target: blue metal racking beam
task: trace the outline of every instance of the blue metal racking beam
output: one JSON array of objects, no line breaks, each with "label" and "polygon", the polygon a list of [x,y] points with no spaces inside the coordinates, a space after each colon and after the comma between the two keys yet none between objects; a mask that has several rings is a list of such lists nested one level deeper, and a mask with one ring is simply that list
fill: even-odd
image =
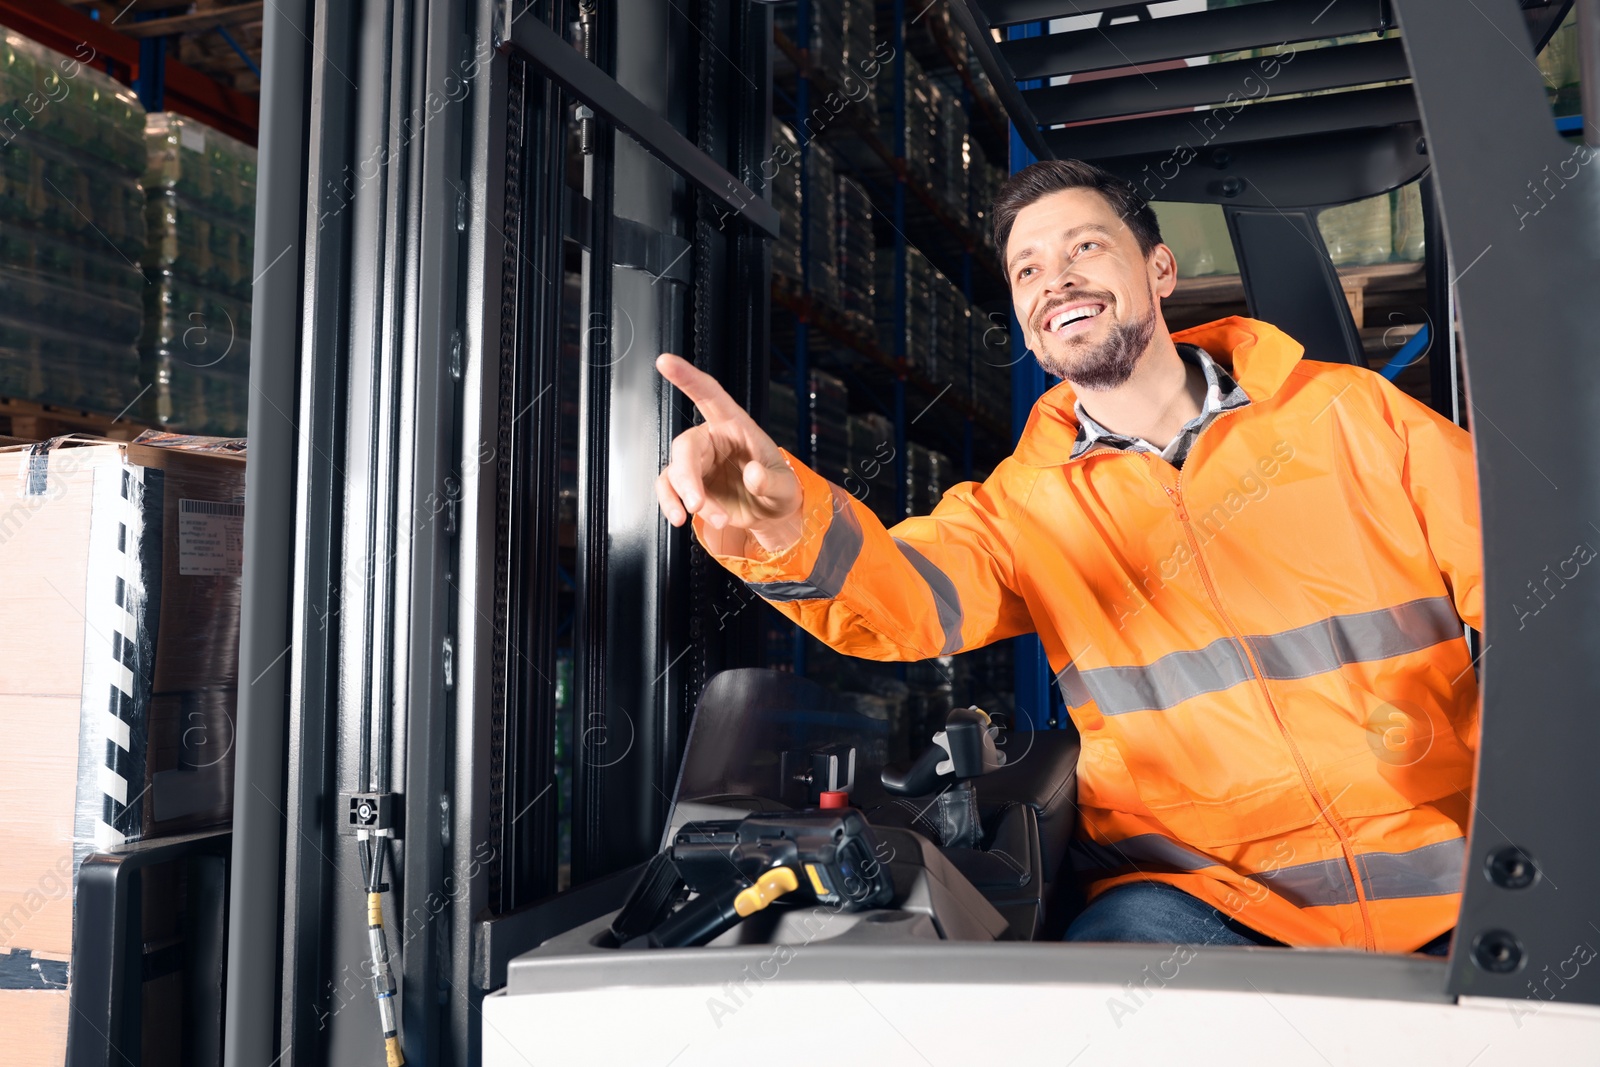
[{"label": "blue metal racking beam", "polygon": [[[907,16],[905,0],[894,0],[891,32],[893,101],[892,155],[895,161],[890,219],[893,232],[894,282],[894,342],[890,354],[896,364],[889,410],[894,428],[895,507],[900,517],[910,514],[907,489],[908,443],[907,399],[909,356],[906,343],[907,319],[907,265],[909,244],[905,234],[908,206],[906,111],[906,36]],[[797,66],[795,95],[777,94],[794,108],[794,126],[800,149],[800,247],[802,304],[795,316],[795,347],[792,360],[785,360],[795,382],[798,455],[810,459],[809,342],[811,331],[806,310],[811,303],[810,143],[804,118],[810,112],[811,88],[809,73],[811,0],[797,0],[794,44],[802,60]],[[971,479],[974,466],[974,418],[970,412],[963,412],[960,448],[964,477]],[[960,259],[961,289],[970,304],[973,292],[973,252],[964,249]],[[794,673],[805,674],[805,633],[796,626],[793,642]],[[968,398],[974,394],[976,356],[968,333],[965,381]],[[970,113],[974,102],[964,86],[960,103]],[[881,409],[882,401],[862,385],[864,391]],[[853,175],[871,187],[872,183],[860,175]],[[904,665],[897,672],[904,677]]]}]

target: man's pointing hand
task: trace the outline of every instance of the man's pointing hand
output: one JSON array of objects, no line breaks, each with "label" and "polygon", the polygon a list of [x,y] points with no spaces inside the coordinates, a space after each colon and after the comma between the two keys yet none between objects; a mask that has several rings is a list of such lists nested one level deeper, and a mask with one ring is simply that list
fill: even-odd
[{"label": "man's pointing hand", "polygon": [[675,526],[681,526],[692,514],[703,520],[707,546],[720,555],[751,556],[752,541],[770,554],[783,551],[798,541],[803,531],[801,484],[773,441],[712,377],[676,355],[664,352],[655,363],[659,372],[695,404],[705,421],[674,438],[670,461],[655,484],[662,513]]}]

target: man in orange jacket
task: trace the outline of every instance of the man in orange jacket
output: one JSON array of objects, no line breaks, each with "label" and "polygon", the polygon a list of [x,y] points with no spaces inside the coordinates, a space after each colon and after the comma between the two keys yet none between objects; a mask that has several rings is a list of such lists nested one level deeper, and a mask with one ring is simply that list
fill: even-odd
[{"label": "man in orange jacket", "polygon": [[1300,945],[1443,953],[1458,909],[1477,734],[1477,686],[1463,626],[1482,627],[1481,555],[1475,473],[1468,435],[1366,369],[1302,359],[1302,346],[1269,324],[1236,316],[1170,335],[1159,310],[1178,278],[1153,213],[1128,184],[1080,161],[1043,161],[1011,177],[995,203],[994,226],[1018,321],[1036,358],[1063,382],[1038,400],[1015,450],[986,481],[953,487],[932,513],[885,529],[865,506],[778,448],[709,376],[666,354],[659,371],[695,402],[706,420],[678,437],[657,486],[662,511],[675,526],[690,518],[706,550],[780,610],[839,652],[875,659],[913,660],[945,655],[1037,631],[1083,743],[1078,769],[1080,825],[1071,856],[1091,902],[1068,930],[1068,939]]}]

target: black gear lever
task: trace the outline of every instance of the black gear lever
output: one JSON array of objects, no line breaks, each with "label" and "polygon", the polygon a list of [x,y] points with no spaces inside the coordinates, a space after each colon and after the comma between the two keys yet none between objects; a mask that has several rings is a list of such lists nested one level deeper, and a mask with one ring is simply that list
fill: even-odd
[{"label": "black gear lever", "polygon": [[944,728],[933,735],[932,744],[909,768],[885,767],[881,773],[881,784],[886,792],[902,796],[924,796],[934,792],[946,781],[961,781],[986,774],[1004,765],[1006,757],[996,748],[995,740],[1000,728],[992,724],[989,716],[976,706],[953,709],[947,716]]}]

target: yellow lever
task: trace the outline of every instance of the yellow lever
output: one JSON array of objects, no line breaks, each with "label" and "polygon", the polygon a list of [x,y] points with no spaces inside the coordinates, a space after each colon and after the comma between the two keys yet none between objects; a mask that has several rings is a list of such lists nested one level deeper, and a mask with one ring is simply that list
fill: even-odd
[{"label": "yellow lever", "polygon": [[775,867],[762,874],[754,884],[741,891],[734,900],[734,908],[739,916],[746,917],[765,908],[779,897],[798,888],[799,882],[793,870],[787,867]]}]

